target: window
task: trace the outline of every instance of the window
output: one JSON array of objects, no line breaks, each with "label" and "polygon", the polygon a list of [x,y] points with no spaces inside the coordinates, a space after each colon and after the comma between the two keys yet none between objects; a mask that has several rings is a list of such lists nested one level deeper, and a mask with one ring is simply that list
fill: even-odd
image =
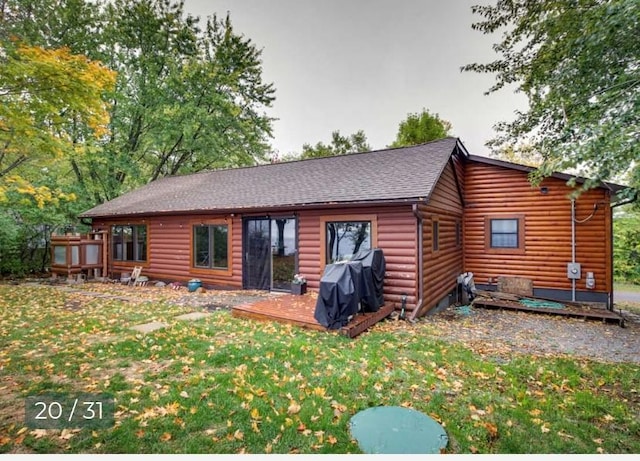
[{"label": "window", "polygon": [[67,247],[58,245],[54,247],[54,253],[53,264],[56,265],[66,265],[67,263]]},{"label": "window", "polygon": [[103,245],[91,244],[87,244],[83,245],[85,252],[85,259],[84,264],[89,265],[100,265],[100,253]]},{"label": "window", "polygon": [[147,260],[147,225],[119,225],[112,227],[112,240],[113,244],[112,251],[113,261],[120,261],[143,262]]},{"label": "window", "polygon": [[432,222],[432,245],[433,251],[438,251],[439,249],[439,221],[434,219]]},{"label": "window", "polygon": [[518,219],[491,219],[490,223],[491,227],[491,248],[518,248]]},{"label": "window", "polygon": [[515,253],[524,253],[524,216],[518,215],[516,216],[487,216],[485,222],[485,244],[486,250],[490,252]]},{"label": "window", "polygon": [[456,248],[460,248],[462,245],[462,224],[460,220],[456,220],[455,224],[456,240]]},{"label": "window", "polygon": [[228,238],[229,230],[227,224],[214,224],[210,225],[193,225],[193,265],[195,268],[216,269],[228,269],[229,265],[229,251]]},{"label": "window", "polygon": [[326,245],[326,264],[349,259],[355,254],[362,250],[368,250],[372,249],[372,221],[326,221],[325,225]]}]

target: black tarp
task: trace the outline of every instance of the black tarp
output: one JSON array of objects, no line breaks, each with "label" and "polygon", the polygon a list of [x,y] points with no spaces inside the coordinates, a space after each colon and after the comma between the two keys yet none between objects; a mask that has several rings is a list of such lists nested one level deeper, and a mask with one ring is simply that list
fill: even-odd
[{"label": "black tarp", "polygon": [[366,312],[377,312],[384,304],[383,290],[386,267],[384,256],[381,249],[373,249],[371,250],[362,251],[353,256],[352,261],[358,261],[362,263],[363,271],[363,283],[365,286],[361,293],[362,310]]},{"label": "black tarp", "polygon": [[360,253],[350,261],[327,265],[320,282],[320,287],[314,315],[315,319],[322,325],[330,329],[338,329],[346,325],[352,316],[356,314],[360,309],[371,312],[377,311],[384,303],[382,294],[385,265],[384,258],[381,250],[377,249]]},{"label": "black tarp", "polygon": [[357,297],[356,286],[352,277],[352,272],[362,271],[362,265],[357,262],[357,268],[345,263],[327,265],[320,282],[320,287],[314,315],[315,319],[322,325],[330,329],[338,329],[347,324],[350,316],[356,315],[358,309],[358,301]]}]

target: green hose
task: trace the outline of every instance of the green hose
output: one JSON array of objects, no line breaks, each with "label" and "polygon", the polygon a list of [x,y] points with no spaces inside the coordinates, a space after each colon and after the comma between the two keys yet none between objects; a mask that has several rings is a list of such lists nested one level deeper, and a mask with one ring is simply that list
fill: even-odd
[{"label": "green hose", "polygon": [[563,304],[551,301],[541,300],[537,300],[524,298],[519,301],[519,303],[527,307],[536,308],[564,309],[566,307]]}]

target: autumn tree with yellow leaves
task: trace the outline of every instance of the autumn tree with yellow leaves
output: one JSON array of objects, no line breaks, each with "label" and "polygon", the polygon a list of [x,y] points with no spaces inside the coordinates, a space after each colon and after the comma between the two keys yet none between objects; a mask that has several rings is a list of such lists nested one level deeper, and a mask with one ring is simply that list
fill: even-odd
[{"label": "autumn tree with yellow leaves", "polygon": [[12,191],[31,196],[40,208],[53,200],[72,198],[60,190],[52,190],[46,186],[33,186],[31,178],[21,172],[26,164],[30,164],[29,172],[37,174],[37,170],[77,154],[78,136],[82,133],[82,142],[90,142],[89,136],[100,139],[108,132],[109,112],[103,94],[114,87],[116,73],[97,62],[90,61],[84,56],[72,54],[67,48],[47,49],[38,46],[12,45],[0,47],[2,55],[0,69],[0,200],[7,201],[7,192]]},{"label": "autumn tree with yellow leaves", "polygon": [[[19,251],[41,244],[52,227],[80,226],[76,214],[161,176],[190,173],[208,169],[252,165],[268,158],[272,119],[265,112],[275,98],[273,85],[262,80],[261,50],[247,38],[233,30],[230,18],[213,15],[204,21],[185,12],[183,2],[169,0],[0,0],[0,249],[0,273],[5,273],[6,251],[16,239],[13,234],[4,239],[2,232],[49,228],[34,240],[24,237]],[[12,257],[18,264],[26,259],[14,252]]]}]

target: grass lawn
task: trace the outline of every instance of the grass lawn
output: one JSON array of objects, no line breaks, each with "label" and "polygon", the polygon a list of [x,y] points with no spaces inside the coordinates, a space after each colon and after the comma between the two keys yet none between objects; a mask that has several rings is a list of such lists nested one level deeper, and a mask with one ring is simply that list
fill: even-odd
[{"label": "grass lawn", "polygon": [[614,285],[614,290],[628,291],[638,293],[640,293],[640,285],[631,284],[629,283],[619,282],[615,282]]},{"label": "grass lawn", "polygon": [[[177,321],[174,316],[190,311],[162,300],[133,302],[84,296],[50,287],[0,285],[0,453],[360,453],[350,437],[348,423],[353,414],[372,406],[389,405],[413,407],[442,423],[449,437],[448,453],[640,453],[640,365],[608,364],[560,356],[490,356],[433,339],[433,324],[386,321],[354,340],[327,333],[304,330],[291,326],[232,318],[228,311],[217,311],[196,322]],[[82,392],[112,394],[115,399],[115,426],[101,429],[29,429],[24,420],[25,397],[56,391],[72,396]],[[170,327],[143,335],[128,328],[135,324],[153,321],[166,322]]]}]

